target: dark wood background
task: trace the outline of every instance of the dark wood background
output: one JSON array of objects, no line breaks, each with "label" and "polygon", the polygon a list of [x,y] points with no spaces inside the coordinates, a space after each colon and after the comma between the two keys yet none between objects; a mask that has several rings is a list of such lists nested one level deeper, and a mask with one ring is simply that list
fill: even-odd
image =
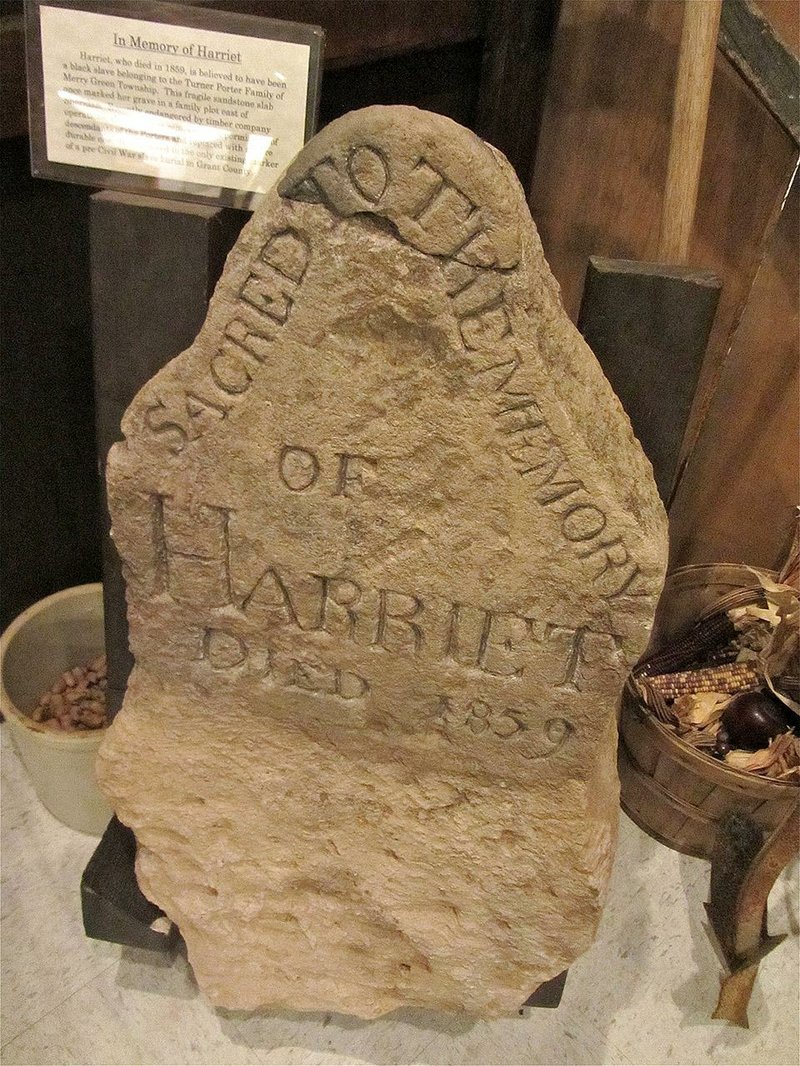
[{"label": "dark wood background", "polygon": [[[577,316],[588,254],[649,258],[657,236],[681,5],[667,0],[264,0],[193,0],[210,6],[316,23],[327,32],[320,123],[370,103],[408,103],[450,115],[502,149],[517,168],[570,315]],[[735,560],[774,566],[784,550],[797,497],[797,189],[785,200],[798,155],[795,141],[754,87],[721,51],[717,57],[707,144],[691,263],[718,271],[724,282],[723,298],[683,450],[685,465],[671,512],[673,562]],[[100,523],[92,393],[87,188],[31,179],[28,160],[21,1],[0,4],[0,133],[2,137],[2,379],[0,426],[3,436],[0,623],[4,626],[29,603],[64,586],[100,578]],[[761,0],[766,22],[796,54],[800,21],[795,0]]]}]

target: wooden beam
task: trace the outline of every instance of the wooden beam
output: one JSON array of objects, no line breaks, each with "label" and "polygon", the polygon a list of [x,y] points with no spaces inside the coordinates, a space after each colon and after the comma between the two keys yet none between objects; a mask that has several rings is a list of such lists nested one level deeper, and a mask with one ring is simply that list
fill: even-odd
[{"label": "wooden beam", "polygon": [[798,105],[798,86],[800,82],[800,61],[774,32],[767,17],[746,0],[724,0],[720,28],[719,47],[748,84],[754,90],[773,116],[800,146],[800,109]]}]

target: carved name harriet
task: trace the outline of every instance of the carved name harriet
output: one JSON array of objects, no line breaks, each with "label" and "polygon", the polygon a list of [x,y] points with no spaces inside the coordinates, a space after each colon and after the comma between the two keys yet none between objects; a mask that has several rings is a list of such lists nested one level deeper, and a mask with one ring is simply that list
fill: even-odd
[{"label": "carved name harriet", "polygon": [[[136,566],[125,559],[126,578],[134,597],[174,606],[176,623],[184,625],[193,659],[224,679],[245,678],[267,687],[296,688],[351,704],[367,701],[384,656],[417,659],[429,668],[439,666],[471,674],[477,691],[488,686],[491,692],[466,701],[441,690],[429,700],[430,723],[490,739],[524,739],[526,758],[540,758],[560,748],[575,730],[569,719],[558,717],[545,721],[545,740],[531,748],[529,731],[530,709],[515,683],[532,674],[542,685],[558,694],[580,693],[593,681],[598,665],[620,662],[623,641],[617,633],[589,624],[568,624],[530,609],[500,610],[415,589],[369,585],[358,574],[300,571],[284,561],[255,555],[240,531],[235,509],[201,503],[182,509],[170,496],[154,492],[138,494],[137,509],[152,534],[149,551]],[[333,490],[344,493],[361,479],[341,475],[364,457],[343,456]],[[359,651],[358,668],[341,666],[336,650]],[[320,463],[301,464],[303,487],[312,485]]]}]

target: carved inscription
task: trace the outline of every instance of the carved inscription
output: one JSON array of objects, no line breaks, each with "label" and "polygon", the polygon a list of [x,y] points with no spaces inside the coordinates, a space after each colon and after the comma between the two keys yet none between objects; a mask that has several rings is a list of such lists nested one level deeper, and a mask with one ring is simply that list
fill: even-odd
[{"label": "carved inscription", "polygon": [[[247,676],[266,688],[299,689],[318,696],[333,697],[344,705],[363,704],[371,689],[369,682],[357,673],[331,665],[318,655],[274,653],[257,638],[238,634],[220,624],[197,631],[201,647],[199,659],[215,673],[225,676],[228,681]],[[469,735],[487,740],[513,742],[525,759],[544,759],[556,753],[576,730],[566,718],[548,718],[539,733],[539,727],[529,725],[530,709],[525,707],[497,706],[482,698],[458,698],[440,693],[436,698],[433,716],[447,736]]]},{"label": "carved inscription", "polygon": [[358,497],[363,493],[365,485],[374,478],[378,463],[376,458],[351,453],[337,453],[335,470],[324,469],[322,461],[314,451],[295,445],[284,445],[280,450],[278,458],[278,472],[282,484],[292,492],[301,493],[317,486],[324,487],[329,494],[335,496]]},{"label": "carved inscription", "polygon": [[[368,586],[355,574],[300,571],[277,559],[253,559],[241,546],[235,512],[224,506],[199,504],[189,513],[176,508],[168,495],[153,493],[147,498],[152,517],[152,593],[166,596],[184,608],[225,613],[225,619],[207,619],[198,629],[201,661],[213,672],[256,676],[259,680],[349,702],[364,700],[371,689],[367,679],[313,654],[283,657],[264,645],[258,627],[287,628],[302,634],[327,633],[370,654],[407,656],[462,669],[511,685],[544,659],[559,663],[558,673],[546,682],[558,691],[579,693],[591,682],[598,664],[620,656],[623,639],[611,628],[567,624],[523,610],[501,611],[408,588]],[[403,237],[427,254],[435,254],[461,345],[473,362],[475,379],[491,400],[491,415],[507,461],[529,488],[537,504],[555,515],[561,539],[586,566],[587,579],[608,604],[649,595],[640,569],[607,515],[574,472],[535,395],[522,386],[522,360],[509,293],[510,269],[496,269],[488,223],[489,213],[441,168],[421,155],[397,182],[392,159],[377,145],[362,142],[341,157],[323,157],[284,195],[320,203],[342,216],[369,211],[409,223]],[[311,258],[310,240],[294,226],[272,234],[254,259],[238,292],[236,309],[200,383],[170,404],[156,397],[144,415],[147,428],[175,454],[220,420],[248,393],[276,338],[289,320]],[[290,440],[278,447],[273,472],[277,491],[358,498],[378,474],[377,457],[342,451],[326,458],[301,440]],[[442,693],[439,714],[447,730],[507,740],[526,736],[525,716],[510,704],[497,705],[480,698],[460,707]],[[564,718],[551,718],[537,748],[526,741],[526,758],[547,757],[565,743],[574,727]]]},{"label": "carved inscription", "polygon": [[[337,213],[384,210],[402,214],[439,242],[440,269],[463,346],[478,361],[476,376],[495,399],[493,413],[506,456],[519,475],[527,480],[538,504],[557,513],[562,538],[585,565],[588,579],[607,603],[651,595],[642,573],[619,534],[609,527],[608,516],[589,496],[583,482],[571,473],[569,461],[535,399],[515,383],[523,364],[506,295],[508,272],[492,269],[483,248],[489,240],[483,210],[440,168],[421,156],[396,195],[389,156],[375,144],[354,145],[342,165],[328,156],[312,167],[300,185],[285,194],[322,203]],[[144,413],[145,427],[175,455],[226,415],[248,392],[279,330],[288,322],[297,293],[309,266],[311,247],[308,238],[293,227],[273,233],[254,260],[239,293],[238,308],[209,364],[205,383],[184,395],[183,402],[155,397]],[[321,473],[314,453],[288,448],[282,458],[281,479],[292,492],[314,486]],[[362,456],[361,472],[343,467],[339,473],[339,494],[347,495],[373,461]],[[420,251],[432,251],[422,242]]]},{"label": "carved inscription", "polygon": [[452,698],[444,696],[440,698],[440,714],[447,730],[451,732],[463,729],[471,731],[474,735],[491,734],[500,739],[508,739],[523,729],[523,715],[505,707],[498,710],[484,700],[474,699],[466,701],[466,705],[458,706]]},{"label": "carved inscription", "polygon": [[597,587],[602,598],[610,603],[624,598],[648,596],[652,593],[642,582],[643,575],[619,535],[608,529],[608,516],[590,497],[582,481],[572,473],[568,458],[549,425],[535,397],[515,384],[523,363],[513,330],[511,313],[505,302],[506,276],[453,261],[440,267],[464,348],[478,357],[491,352],[491,362],[476,369],[476,374],[494,398],[493,416],[507,457],[518,474],[526,479],[538,504],[558,514],[560,535],[586,565],[590,582]]},{"label": "carved inscription", "polygon": [[341,669],[311,655],[275,653],[256,635],[237,633],[230,626],[220,623],[197,628],[195,632],[200,648],[198,659],[212,671],[229,679],[244,676],[286,689],[297,688],[313,693],[336,697],[346,702],[361,700],[369,693],[370,686],[367,680],[354,672]]},{"label": "carved inscription", "polygon": [[392,160],[378,144],[362,143],[351,148],[347,156],[339,159],[327,155],[314,163],[299,180],[281,182],[280,195],[290,199],[323,204],[336,215],[345,216],[369,212],[388,218],[402,226],[404,238],[424,253],[459,258],[467,262],[490,266],[496,263],[496,253],[487,231],[488,213],[458,186],[443,169],[427,158],[420,157],[410,165]]},{"label": "carved inscription", "polygon": [[394,182],[389,157],[377,146],[364,144],[353,147],[344,166],[329,156],[312,166],[300,184],[281,191],[286,196],[322,203],[338,215],[373,211],[397,219],[404,218],[437,242],[431,246],[412,228],[411,241],[419,250],[439,257],[441,275],[464,350],[475,356],[477,378],[494,399],[493,415],[506,457],[519,475],[527,481],[538,504],[557,513],[561,538],[585,565],[588,580],[608,604],[651,595],[641,570],[618,533],[609,528],[608,515],[590,497],[582,481],[573,474],[566,455],[534,397],[516,385],[523,363],[507,298],[508,272],[495,269],[485,211],[440,168],[421,156],[402,182]]},{"label": "carved inscription", "polygon": [[289,319],[311,258],[310,240],[296,228],[291,227],[272,233],[250,265],[249,272],[238,293],[235,313],[225,328],[223,336],[194,389],[164,397],[153,396],[143,415],[144,426],[154,440],[163,445],[167,452],[176,455],[226,417],[250,390],[262,366],[270,357],[272,344]]},{"label": "carved inscription", "polygon": [[[451,600],[431,593],[369,584],[352,575],[301,571],[274,559],[255,558],[239,533],[234,509],[203,504],[189,509],[179,508],[169,496],[154,493],[141,497],[153,533],[143,592],[151,596],[163,596],[194,613],[215,611],[217,619],[203,623],[202,657],[213,670],[241,670],[266,677],[275,666],[259,635],[265,629],[305,634],[322,633],[375,655],[400,655],[474,672],[476,676],[511,683],[548,662],[557,664],[556,672],[542,681],[563,692],[580,692],[590,683],[599,663],[614,661],[621,655],[622,639],[617,633],[588,625],[571,625],[524,610],[503,610]],[[366,680],[336,677],[331,667],[310,662],[306,667],[281,665],[283,683],[353,699],[366,694]]]},{"label": "carved inscription", "polygon": [[494,706],[482,699],[470,699],[461,703],[447,696],[441,696],[440,701],[440,717],[446,732],[455,736],[463,732],[503,741],[510,741],[524,758],[531,760],[547,759],[561,749],[575,732],[575,727],[569,720],[561,717],[552,717],[546,720],[541,733],[527,725],[528,709],[505,706]]},{"label": "carved inscription", "polygon": [[494,706],[482,699],[471,699],[460,705],[449,697],[443,695],[440,699],[440,716],[446,731],[452,734],[468,731],[477,736],[483,735],[505,741],[513,741],[522,756],[531,760],[546,759],[561,749],[575,732],[575,728],[571,721],[562,717],[552,717],[546,720],[541,735],[527,725],[528,709],[505,706]]}]

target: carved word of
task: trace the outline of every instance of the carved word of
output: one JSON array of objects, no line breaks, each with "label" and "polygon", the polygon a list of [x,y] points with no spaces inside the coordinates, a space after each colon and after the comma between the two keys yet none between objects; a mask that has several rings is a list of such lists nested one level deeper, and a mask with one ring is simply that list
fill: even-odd
[{"label": "carved word of", "polygon": [[273,342],[288,321],[311,258],[311,246],[307,237],[296,228],[292,227],[272,233],[250,265],[248,275],[236,294],[236,310],[211,356],[199,382],[193,389],[163,397],[153,393],[144,411],[144,429],[172,454],[178,454],[210,428],[227,418],[230,412],[250,390],[262,366],[269,358]]},{"label": "carved word of", "polygon": [[361,455],[345,453],[336,453],[336,468],[333,474],[323,469],[323,462],[314,451],[294,445],[286,445],[281,448],[278,459],[278,470],[281,482],[292,492],[302,493],[327,482],[331,495],[351,497],[362,494],[367,479],[373,477],[378,460]]}]

